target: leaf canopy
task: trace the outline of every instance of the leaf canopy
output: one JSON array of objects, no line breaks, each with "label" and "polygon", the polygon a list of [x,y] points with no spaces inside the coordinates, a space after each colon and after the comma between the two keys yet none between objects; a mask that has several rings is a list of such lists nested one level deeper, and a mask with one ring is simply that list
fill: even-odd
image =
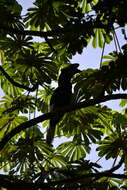
[{"label": "leaf canopy", "polygon": [[[127,37],[126,32],[127,16],[126,12],[127,8],[127,0],[62,0],[35,0],[28,8],[25,14],[22,11],[24,5],[15,0],[0,0],[0,56],[1,60],[0,71],[0,83],[2,95],[0,102],[0,168],[2,172],[0,175],[0,190],[4,189],[9,190],[14,189],[32,189],[36,190],[47,189],[84,190],[97,190],[101,189],[108,190],[112,190],[127,189],[127,101]],[[62,109],[55,112],[50,112],[49,107],[51,97],[57,85],[61,69],[72,64],[74,55],[87,53],[87,48],[89,44],[93,48],[101,48],[100,62],[100,66],[93,69],[89,63],[89,69],[81,69],[81,72],[75,75],[72,80],[73,92],[70,105],[66,106]],[[45,137],[50,119],[56,116],[60,112],[65,114],[56,127],[53,145],[49,146],[46,142]],[[109,100],[115,100],[122,99],[120,105],[123,109],[122,114],[107,107],[104,103]],[[98,161],[105,157],[105,164],[109,159],[113,164],[105,169],[102,164]],[[105,55],[105,47],[114,44],[111,52]],[[84,68],[81,64],[79,59],[80,68]],[[92,151],[96,148],[95,152]]]}]

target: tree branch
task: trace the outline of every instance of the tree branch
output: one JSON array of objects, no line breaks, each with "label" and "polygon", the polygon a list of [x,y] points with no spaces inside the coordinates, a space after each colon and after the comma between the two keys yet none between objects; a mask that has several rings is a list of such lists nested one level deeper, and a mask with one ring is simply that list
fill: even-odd
[{"label": "tree branch", "polygon": [[66,33],[64,32],[68,31],[63,28],[58,29],[44,32],[40,31],[28,30],[21,30],[7,27],[3,26],[1,26],[0,29],[2,29],[6,31],[7,32],[14,33],[12,34],[27,35],[32,36],[45,37],[43,38],[47,37],[51,37],[56,36],[59,34]]},{"label": "tree branch", "polygon": [[53,181],[46,183],[38,183],[40,184],[34,183],[29,183],[22,180],[15,180],[13,181],[9,176],[0,174],[0,187],[11,188],[9,187],[16,189],[22,190],[24,187],[24,189],[33,190],[44,189],[49,190],[55,186],[58,185],[68,184],[69,182],[69,184],[74,183],[75,180],[75,184],[77,181],[77,183],[86,178],[97,178],[108,177],[122,179],[127,179],[127,175],[123,174],[108,173],[104,172],[99,172],[101,173],[91,173],[77,176],[62,180]]},{"label": "tree branch", "polygon": [[25,122],[24,122],[16,127],[17,128],[12,129],[12,131],[7,134],[0,142],[0,150],[2,150],[6,144],[12,137],[21,132],[21,131],[26,129],[32,126],[36,125],[36,124],[46,120],[49,119],[55,115],[55,113],[47,113],[45,114],[44,114],[40,116]]},{"label": "tree branch", "polygon": [[0,142],[0,150],[2,150],[8,141],[17,134],[23,130],[24,130],[39,123],[40,122],[42,122],[46,120],[50,119],[60,112],[67,113],[65,112],[70,112],[74,111],[78,109],[84,108],[98,104],[111,100],[122,99],[127,99],[127,94],[111,94],[113,95],[108,95],[94,99],[87,100],[83,102],[78,103],[74,105],[67,106],[57,110],[56,112],[50,112],[42,115],[30,120],[23,123],[19,125],[10,132],[4,137],[3,138]]},{"label": "tree branch", "polygon": [[38,85],[39,84],[37,84],[32,87],[28,87],[13,80],[13,78],[11,78],[8,74],[2,67],[3,66],[0,66],[0,70],[9,82],[15,86],[26,90],[31,92],[35,91]]},{"label": "tree branch", "polygon": [[[127,175],[123,174],[118,174],[105,172],[102,172],[98,173],[91,173],[78,176],[66,179],[53,182],[51,182],[52,185],[55,185],[69,183],[74,183],[74,181],[77,182],[83,180],[85,178],[96,178],[109,177],[123,179],[127,179]],[[50,185],[50,183],[48,184]]]},{"label": "tree branch", "polygon": [[[52,37],[57,36],[61,34],[66,34],[64,33],[71,32],[72,30],[72,28],[70,27],[66,27],[66,25],[63,29],[62,26],[60,29],[60,27],[57,29],[44,32],[40,31],[28,30],[20,30],[13,28],[6,27],[4,26],[0,26],[0,29],[5,30],[7,32],[14,33],[12,34],[28,35],[32,36],[45,37],[43,38],[48,37]],[[112,26],[108,26],[108,25],[96,22],[93,24],[93,28],[107,29],[107,27],[111,27]],[[76,25],[71,25],[76,28],[77,28]]]}]

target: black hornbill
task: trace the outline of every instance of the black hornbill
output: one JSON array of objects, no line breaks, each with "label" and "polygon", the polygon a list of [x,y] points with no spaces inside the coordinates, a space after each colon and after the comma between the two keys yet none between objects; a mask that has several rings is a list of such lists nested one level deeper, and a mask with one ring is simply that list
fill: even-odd
[{"label": "black hornbill", "polygon": [[[76,64],[72,64],[67,67],[63,68],[61,71],[61,73],[58,80],[58,86],[55,90],[51,98],[50,103],[50,111],[56,111],[60,108],[70,104],[71,103],[72,89],[71,78],[77,73],[81,71],[78,69],[79,64],[75,63]],[[63,116],[65,114],[61,113],[58,113],[54,118],[50,119],[50,121],[49,126],[47,131],[46,142],[50,145],[51,145],[54,137],[55,131],[55,127],[56,125],[60,120]]]}]

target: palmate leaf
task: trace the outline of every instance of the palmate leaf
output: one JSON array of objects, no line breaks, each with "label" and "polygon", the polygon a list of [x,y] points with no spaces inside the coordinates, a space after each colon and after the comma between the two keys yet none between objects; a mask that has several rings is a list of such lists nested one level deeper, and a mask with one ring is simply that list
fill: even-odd
[{"label": "palmate leaf", "polygon": [[104,134],[110,135],[109,134],[111,133],[112,127],[111,121],[112,119],[112,114],[110,111],[109,114],[107,113],[108,114],[104,113],[101,114],[100,112],[98,119],[97,119],[100,124],[100,129],[103,133]]},{"label": "palmate leaf", "polygon": [[[5,111],[5,108],[8,108],[13,101],[13,97],[8,95],[5,95],[5,97],[4,95],[0,101],[1,103],[0,111],[1,113],[4,109]],[[2,105],[2,103],[3,103],[3,104]]]},{"label": "palmate leaf", "polygon": [[[113,112],[111,116],[109,120],[108,119],[109,125],[107,123],[107,127],[108,127],[105,131],[105,133],[109,135],[104,138],[104,139],[99,141],[98,143],[99,145],[97,149],[98,152],[99,150],[99,155],[100,157],[104,156],[107,158],[105,159],[115,158],[117,154],[117,156],[126,149],[126,139],[127,133],[126,129],[127,125],[127,118],[123,115],[117,112]],[[103,119],[102,122],[104,121]]]},{"label": "palmate leaf", "polygon": [[87,0],[82,0],[81,5],[80,5],[82,9],[82,12],[85,13],[89,12],[90,10],[90,4],[87,3]]},{"label": "palmate leaf", "polygon": [[22,51],[26,48],[28,48],[26,47],[32,48],[32,44],[33,44],[31,40],[32,40],[32,37],[30,36],[26,37],[28,36],[22,35],[11,35],[8,37],[6,37],[2,39],[0,39],[0,49],[4,51],[4,56],[5,56],[9,59],[13,57],[15,58],[16,54],[20,51]]},{"label": "palmate leaf", "polygon": [[[17,96],[23,92],[23,88],[19,88],[13,85],[14,83],[15,85],[15,81],[18,85],[18,83],[21,84],[22,84],[22,77],[19,77],[19,73],[17,73],[16,66],[13,61],[10,60],[12,59],[8,60],[7,59],[5,55],[4,53],[2,60],[4,62],[2,62],[3,64],[1,69],[2,73],[0,76],[0,80],[1,86],[2,88],[6,95],[7,94],[8,94],[12,96]],[[6,76],[7,75],[8,75],[7,79]],[[2,71],[3,69],[4,71],[4,72]],[[24,85],[26,84],[24,83],[23,83]],[[21,70],[20,71],[21,73]],[[6,72],[6,75],[5,74]]]},{"label": "palmate leaf", "polygon": [[25,96],[26,95],[13,96],[5,95],[7,96],[4,96],[0,102],[1,102],[1,106],[0,111],[1,116],[5,114],[14,113],[12,114],[16,113],[15,114],[17,113],[18,114],[20,110],[23,113],[28,113],[28,110],[32,112],[31,113],[34,111],[34,103],[36,100],[31,96],[27,96],[29,95]]},{"label": "palmate leaf", "polygon": [[[52,150],[47,144],[43,142],[42,137],[43,136],[39,129],[38,130],[37,126],[33,126],[35,127],[29,129],[29,130],[23,132],[20,137],[20,139],[18,135],[18,138],[16,142],[12,141],[11,140],[11,144],[7,144],[9,145],[1,151],[0,163],[3,162],[3,157],[5,160],[5,164],[7,160],[9,168],[12,167],[12,169],[15,168],[15,170],[9,171],[13,173],[18,172],[22,173],[26,172],[27,168],[32,169],[33,172],[33,168],[32,167],[35,163],[35,167],[36,169],[39,164],[40,161],[40,165],[41,164],[43,160],[47,158],[51,153],[52,155]],[[35,135],[33,140],[33,128]]]},{"label": "palmate leaf", "polygon": [[34,142],[34,146],[38,149],[38,152],[39,150],[42,155],[47,157],[52,154],[52,150],[51,147],[50,147],[45,143],[41,140],[38,140]]},{"label": "palmate leaf", "polygon": [[97,4],[98,0],[82,0],[80,4],[80,6],[82,9],[82,13],[87,13],[91,10],[92,6]]},{"label": "palmate leaf", "polygon": [[[125,68],[124,70],[126,56],[120,53],[121,54],[117,54],[117,52],[113,52],[112,55],[112,57],[108,57],[108,59],[112,58],[112,61],[107,60],[106,62],[104,61],[101,68],[97,70],[94,70],[94,72],[91,72],[91,70],[87,70],[82,73],[81,77],[77,77],[77,82],[74,89],[76,90],[77,95],[80,95],[77,99],[79,99],[79,101],[81,96],[81,100],[87,99],[93,97],[95,98],[100,96],[100,97],[107,93],[110,94],[120,89],[121,88],[126,91],[127,85],[126,86],[127,80],[127,74]],[[84,75],[84,79],[83,77]]]},{"label": "palmate leaf", "polygon": [[[57,66],[57,64],[51,60],[51,57],[47,56],[43,53],[38,53],[38,51],[34,50],[28,50],[27,48],[27,50],[20,54],[18,58],[16,59],[17,67],[19,66],[18,71],[19,73],[21,69],[25,71],[23,72],[25,75],[30,78],[32,83],[37,80],[41,83],[45,82],[49,84],[51,81],[51,77],[56,80],[56,76],[58,71]],[[24,73],[25,72],[27,72],[29,73]],[[21,76],[22,74],[21,72]]]},{"label": "palmate leaf", "polygon": [[[43,140],[42,138],[42,134],[39,129],[39,132],[37,136],[37,133],[35,134],[34,139],[33,139],[32,135],[29,139],[27,134],[26,137],[27,138],[20,138],[16,144],[17,149],[12,152],[11,155],[12,160],[16,163],[14,164],[17,165],[18,163],[17,172],[20,170],[20,173],[22,170],[22,172],[26,170],[25,168],[29,168],[31,166],[29,165],[35,164],[35,167],[39,169],[38,166],[42,168],[44,168],[44,170],[49,170],[49,168],[58,168],[65,167],[67,163],[66,163],[65,159],[62,155],[57,153],[53,153],[53,152],[52,148],[47,145]],[[32,130],[31,129],[31,134],[33,134]],[[37,126],[36,127],[37,129]]]},{"label": "palmate leaf", "polygon": [[11,168],[15,167],[15,164],[13,165],[11,158],[13,152],[16,151],[17,147],[13,145],[13,146],[9,144],[5,147],[7,148],[5,148],[1,151],[0,158],[0,164],[2,171],[7,172],[9,172]]},{"label": "palmate leaf", "polygon": [[[40,161],[42,162],[45,157],[47,157],[47,155],[51,154],[51,149],[43,142],[41,138],[42,138],[42,134],[39,129],[38,129],[36,125],[34,128],[34,133],[35,131],[36,135],[33,140],[33,129],[31,130],[32,129],[28,130],[31,131],[31,136],[28,137],[28,133],[25,138],[20,138],[17,143],[17,149],[13,154],[12,156],[13,160],[14,161],[18,163],[21,169],[21,164],[24,168],[27,163],[28,167],[33,164],[33,163],[37,165],[35,166],[39,165],[35,162],[38,160],[38,164]],[[21,161],[24,160],[23,162]]]},{"label": "palmate leaf", "polygon": [[106,33],[107,32],[103,29],[94,29],[95,35],[93,38],[92,43],[93,48],[94,48],[98,47],[103,48],[104,44],[104,42],[108,43],[109,44],[111,42],[112,38],[112,36]]},{"label": "palmate leaf", "polygon": [[17,96],[21,94],[22,91],[23,93],[23,89],[19,88],[15,86],[11,83],[5,78],[4,79],[1,75],[0,79],[1,77],[0,81],[3,92],[8,95],[13,96]]},{"label": "palmate leaf", "polygon": [[27,121],[28,118],[24,116],[18,116],[14,114],[13,115],[9,115],[5,114],[7,115],[4,114],[1,118],[0,134],[0,136],[1,139],[8,134],[10,131],[11,133],[11,130],[15,128],[20,124],[26,121]]},{"label": "palmate leaf", "polygon": [[124,115],[118,112],[114,112],[112,115],[112,118],[111,123],[113,127],[112,126],[112,130],[114,128],[116,131],[121,132],[122,132],[123,129],[126,133],[127,123],[127,117]]},{"label": "palmate leaf", "polygon": [[[57,135],[60,136],[64,134],[67,138],[73,137],[76,135],[81,135],[81,141],[85,141],[86,146],[93,142],[95,143],[96,141],[101,139],[102,134],[103,130],[100,131],[100,128],[105,128],[105,124],[103,123],[102,123],[101,119],[99,119],[101,115],[100,111],[100,107],[96,107],[92,106],[90,107],[72,112],[64,115],[64,116],[60,123],[57,125],[56,132]],[[105,114],[105,119],[108,115]],[[104,109],[104,113],[106,111],[105,107]]]},{"label": "palmate leaf", "polygon": [[68,159],[68,161],[73,161],[81,159],[79,158],[83,158],[85,157],[87,152],[85,147],[84,144],[85,143],[80,143],[80,144],[74,141],[72,142],[71,141],[63,143],[57,147],[57,152],[62,154],[64,157]]},{"label": "palmate leaf", "polygon": [[123,143],[123,139],[120,137],[118,137],[118,135],[114,133],[112,136],[108,137],[108,136],[103,139],[105,140],[100,141],[99,144],[100,144],[96,150],[100,152],[97,154],[101,157],[105,156],[105,157],[107,160],[111,158],[116,158],[116,156],[118,156],[122,150],[123,148],[124,150],[123,145],[125,143],[125,139]]},{"label": "palmate leaf", "polygon": [[24,22],[27,23],[25,25],[26,27],[31,26],[31,29],[33,29],[33,27],[36,28],[39,26],[41,26],[41,28],[44,28],[44,19],[43,21],[44,18],[42,16],[42,12],[41,8],[37,7],[33,8],[29,8],[28,10],[29,12],[27,14],[25,20],[24,18]]},{"label": "palmate leaf", "polygon": [[59,153],[53,153],[49,154],[46,158],[45,156],[42,162],[42,166],[46,169],[44,170],[49,170],[49,168],[65,168],[67,165],[66,158]]},{"label": "palmate leaf", "polygon": [[[51,96],[53,92],[53,88],[50,88],[52,87],[48,85],[44,85],[44,89],[40,90],[39,89],[38,98],[39,96],[37,104],[40,111],[42,111],[44,113],[48,112],[49,110],[50,112],[49,108]],[[44,123],[43,121],[43,125],[45,122],[45,124],[49,122],[50,121],[45,121]],[[44,128],[44,125],[43,126]]]},{"label": "palmate leaf", "polygon": [[51,49],[47,43],[45,42],[40,42],[42,43],[37,42],[33,42],[33,47],[36,53],[37,51],[40,55],[40,53],[44,55],[45,55],[45,57],[51,56],[52,51],[51,50]]},{"label": "palmate leaf", "polygon": [[[15,60],[16,61],[10,61],[4,60],[3,68],[9,75],[13,80],[18,82],[18,83],[26,85],[27,87],[31,86],[31,84],[35,85],[37,80],[41,85],[45,82],[49,84],[51,81],[51,76],[55,81],[56,79],[57,73],[58,71],[57,66],[55,62],[51,61],[51,57],[46,57],[45,54],[38,53],[37,51],[25,49],[24,51],[19,53]],[[4,76],[1,76],[1,82],[3,90],[7,93],[11,90],[10,94],[11,92],[12,94],[11,84],[10,87],[7,80]],[[19,89],[17,88],[18,92],[22,91],[22,89]],[[14,87],[14,91],[16,88],[17,87]],[[5,84],[5,80],[6,82],[8,84]]]},{"label": "palmate leaf", "polygon": [[50,99],[53,92],[54,88],[50,87],[52,86],[45,85],[44,88],[45,89],[39,90],[39,94],[38,94],[41,100],[42,99],[45,103],[49,104]]},{"label": "palmate leaf", "polygon": [[109,62],[114,62],[116,59],[116,57],[114,57],[109,54],[110,55],[104,56],[103,55],[103,59],[107,59],[104,61],[103,61],[101,65],[103,66],[107,66],[111,63]]},{"label": "palmate leaf", "polygon": [[[56,25],[64,23],[66,19],[65,20],[65,15],[63,15],[61,9],[61,5],[63,8],[64,3],[54,1],[50,2],[48,1],[44,1],[46,2],[35,2],[35,7],[31,8],[28,9],[28,14],[27,12],[26,16],[24,20],[25,24],[26,27],[30,26],[29,27],[37,29],[38,28],[43,30],[45,28],[46,30],[46,25],[49,25],[50,28],[55,27],[56,27]],[[67,13],[66,7],[65,9],[63,9],[66,10]],[[49,5],[50,3],[50,7]],[[68,7],[67,8],[68,10]]]},{"label": "palmate leaf", "polygon": [[81,74],[81,77],[80,74],[78,78],[78,75],[75,80],[76,80],[76,84],[74,88],[74,91],[77,101],[82,101],[88,99],[90,99],[90,97],[94,97],[94,98],[102,95],[104,90],[104,80],[106,80],[102,78],[104,78],[103,73],[102,71],[97,69],[96,70],[90,69],[86,69],[88,70],[84,70]]}]

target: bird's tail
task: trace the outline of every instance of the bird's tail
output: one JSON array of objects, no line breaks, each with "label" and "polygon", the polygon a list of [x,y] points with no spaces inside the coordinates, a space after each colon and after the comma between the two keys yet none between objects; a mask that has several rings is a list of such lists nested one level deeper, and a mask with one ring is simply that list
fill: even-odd
[{"label": "bird's tail", "polygon": [[63,116],[63,113],[58,113],[55,117],[55,118],[50,119],[49,127],[48,127],[46,139],[46,143],[49,145],[51,145],[53,141],[55,134],[56,125],[57,125]]},{"label": "bird's tail", "polygon": [[53,122],[55,121],[50,120],[50,123],[47,131],[46,142],[48,145],[51,145],[53,141],[55,133],[56,123]]}]

